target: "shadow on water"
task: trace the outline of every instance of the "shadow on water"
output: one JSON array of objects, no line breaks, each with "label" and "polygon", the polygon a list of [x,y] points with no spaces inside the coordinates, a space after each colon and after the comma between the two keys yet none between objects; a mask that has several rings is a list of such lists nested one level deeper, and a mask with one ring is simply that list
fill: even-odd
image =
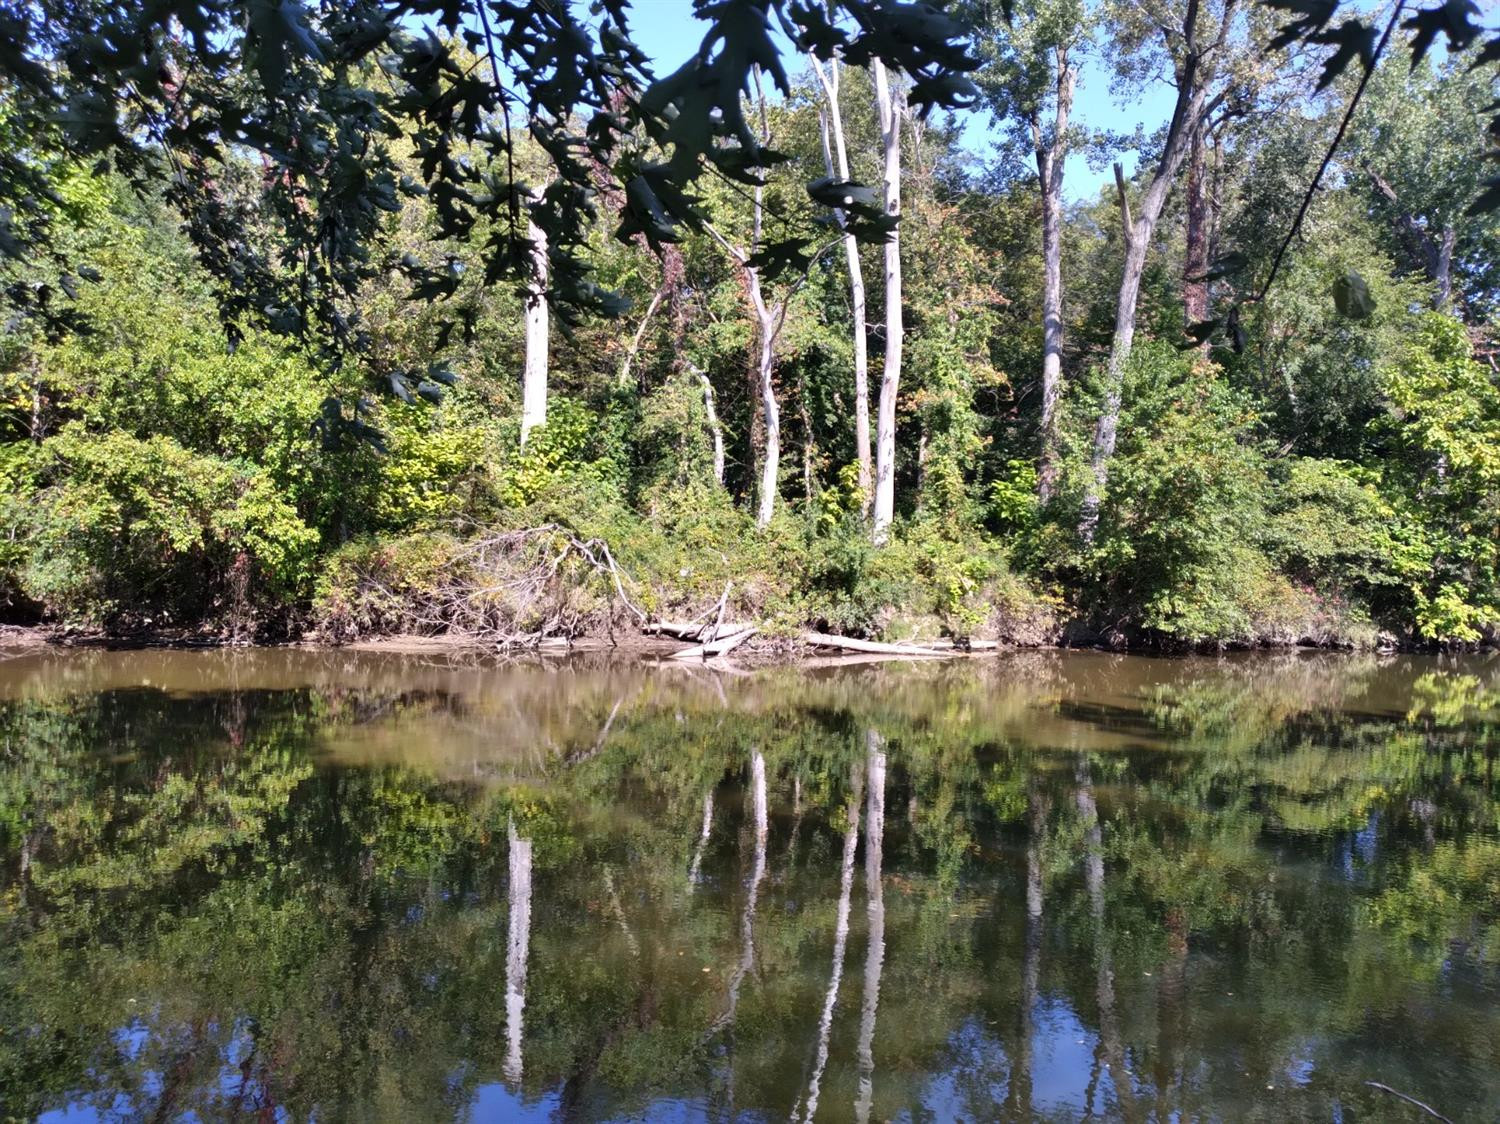
[{"label": "shadow on water", "polygon": [[349,652],[28,652],[0,661],[0,1115],[48,1120],[999,1119],[1432,1120],[1410,1097],[1457,1121],[1500,1117],[1500,666],[1494,661],[1302,654],[1170,661],[1089,653],[1026,654],[979,661],[732,674],[593,658],[546,664]]}]

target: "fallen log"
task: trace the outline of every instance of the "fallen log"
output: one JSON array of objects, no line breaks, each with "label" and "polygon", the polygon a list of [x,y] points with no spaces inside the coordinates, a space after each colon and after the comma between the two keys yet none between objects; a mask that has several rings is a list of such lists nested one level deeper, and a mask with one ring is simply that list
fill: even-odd
[{"label": "fallen log", "polygon": [[814,646],[863,653],[910,656],[945,657],[958,653],[951,649],[942,649],[905,643],[895,644],[878,642],[814,632],[806,632],[800,636],[804,643]]},{"label": "fallen log", "polygon": [[684,622],[680,621],[654,621],[641,625],[642,631],[646,633],[668,634],[681,638],[696,638],[705,626],[699,621]]},{"label": "fallen log", "polygon": [[738,626],[737,630],[724,635],[715,640],[673,653],[669,658],[679,660],[717,656],[726,654],[758,633],[758,629],[752,626]]}]

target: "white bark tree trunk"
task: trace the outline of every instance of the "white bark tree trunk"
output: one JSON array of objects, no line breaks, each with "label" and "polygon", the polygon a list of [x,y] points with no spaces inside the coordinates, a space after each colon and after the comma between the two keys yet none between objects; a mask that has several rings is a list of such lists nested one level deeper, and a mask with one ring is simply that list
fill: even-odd
[{"label": "white bark tree trunk", "polygon": [[[520,445],[524,448],[532,429],[545,424],[546,420],[549,361],[549,306],[547,292],[549,276],[548,249],[545,233],[533,222],[528,219],[527,237],[530,243],[530,275],[525,294],[525,341]],[[541,199],[540,192],[532,194],[533,204]]]},{"label": "white bark tree trunk", "polygon": [[750,278],[751,296],[757,310],[759,344],[758,359],[758,374],[765,435],[762,467],[758,500],[757,526],[766,527],[772,519],[779,480],[780,436],[780,413],[774,387],[775,345],[778,330],[777,317],[765,304],[761,291],[759,271],[747,268]]},{"label": "white bark tree trunk", "polygon": [[698,375],[703,389],[706,418],[712,440],[713,454],[713,473],[716,483],[722,487],[725,467],[725,449],[723,429],[718,417],[716,407],[716,398],[711,382],[706,374],[700,371]]},{"label": "white bark tree trunk", "polygon": [[[780,414],[774,384],[776,346],[788,309],[789,295],[769,304],[765,301],[759,269],[750,263],[761,225],[761,197],[757,188],[755,206],[756,241],[749,250],[731,244],[713,225],[705,225],[705,229],[742,270],[756,322],[756,376],[765,435],[758,496],[757,525],[764,528],[773,516],[779,478],[780,436]],[[722,474],[721,451],[716,456],[716,472]],[[717,419],[711,416],[710,424],[717,427]]]},{"label": "white bark tree trunk", "polygon": [[[858,482],[867,514],[873,501],[873,471],[870,433],[866,294],[857,238],[846,232],[843,241],[850,288],[854,371],[855,424],[855,443],[858,462]],[[830,61],[826,72],[820,60],[810,55],[814,71],[824,92],[827,107],[821,119],[825,163],[829,177],[846,183],[851,179],[839,97],[840,85],[840,68],[837,59]],[[838,211],[840,224],[845,221],[843,211]]]},{"label": "white bark tree trunk", "polygon": [[531,908],[532,872],[532,840],[518,836],[513,821],[509,826],[509,872],[508,905],[509,920],[506,967],[506,1056],[503,1069],[506,1079],[514,1085],[520,1082],[523,1070],[522,1044]]},{"label": "white bark tree trunk", "polygon": [[1032,119],[1041,192],[1043,259],[1043,347],[1040,466],[1038,476],[1038,496],[1042,503],[1048,503],[1056,492],[1058,472],[1057,410],[1062,388],[1061,358],[1063,343],[1063,288],[1061,265],[1062,190],[1068,145],[1067,133],[1077,70],[1071,65],[1065,48],[1059,48],[1056,55],[1056,97],[1051,137],[1044,137],[1038,119]]},{"label": "white bark tree trunk", "polygon": [[[894,510],[895,424],[904,338],[899,231],[884,245],[885,315],[885,350],[876,426],[875,473],[872,538],[877,546],[887,543]],[[899,216],[901,179],[900,130],[902,111],[900,92],[892,89],[885,66],[877,59],[872,62],[878,113],[882,134],[884,164],[883,181],[885,211],[892,216]]]}]

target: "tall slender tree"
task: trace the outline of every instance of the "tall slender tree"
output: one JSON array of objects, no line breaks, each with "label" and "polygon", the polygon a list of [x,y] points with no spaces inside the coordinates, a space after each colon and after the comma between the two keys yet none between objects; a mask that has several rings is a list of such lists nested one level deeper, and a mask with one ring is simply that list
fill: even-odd
[{"label": "tall slender tree", "polygon": [[[872,537],[877,546],[887,543],[894,514],[894,484],[896,445],[896,408],[899,389],[904,339],[899,228],[891,234],[884,246],[885,348],[877,417],[875,459],[875,484]],[[905,102],[901,90],[891,82],[887,67],[877,58],[872,65],[877,109],[882,138],[884,211],[891,219],[899,218],[901,206],[901,128]]]},{"label": "tall slender tree", "polygon": [[1029,0],[1012,11],[1011,19],[983,24],[977,45],[984,64],[977,78],[996,120],[1007,122],[1032,149],[1037,169],[1041,208],[1043,276],[1042,312],[1043,338],[1038,497],[1045,504],[1056,492],[1059,467],[1057,416],[1063,385],[1062,363],[1064,286],[1061,269],[1064,173],[1070,145],[1070,120],[1081,50],[1087,42],[1086,10],[1082,0]]},{"label": "tall slender tree", "polygon": [[[533,219],[528,219],[527,236],[529,243],[529,273],[524,295],[525,336],[520,443],[524,447],[532,430],[546,423],[549,368],[549,345],[550,323],[548,288],[549,275],[548,244],[546,233]],[[534,192],[531,197],[533,207],[541,202],[541,192]]]},{"label": "tall slender tree", "polygon": [[1093,540],[1116,441],[1123,396],[1124,375],[1134,342],[1140,289],[1149,250],[1170,189],[1176,179],[1195,132],[1224,96],[1222,92],[1211,101],[1209,92],[1232,35],[1240,0],[1222,0],[1216,12],[1205,12],[1202,0],[1188,0],[1179,10],[1175,3],[1117,3],[1110,8],[1117,50],[1122,53],[1122,69],[1130,72],[1149,66],[1157,52],[1170,63],[1177,95],[1156,165],[1136,207],[1132,208],[1129,188],[1119,163],[1114,166],[1125,255],[1117,301],[1114,333],[1106,369],[1105,398],[1095,430],[1090,471],[1086,484],[1078,532],[1086,543]]},{"label": "tall slender tree", "polygon": [[[851,301],[855,412],[855,441],[858,466],[858,483],[867,513],[872,501],[873,475],[870,436],[866,294],[858,241],[849,229],[845,212],[839,207],[835,212],[842,230]],[[809,55],[813,71],[823,91],[825,102],[820,118],[825,164],[830,179],[847,184],[851,178],[840,99],[841,81],[839,60],[835,57],[825,65],[814,55]]]}]

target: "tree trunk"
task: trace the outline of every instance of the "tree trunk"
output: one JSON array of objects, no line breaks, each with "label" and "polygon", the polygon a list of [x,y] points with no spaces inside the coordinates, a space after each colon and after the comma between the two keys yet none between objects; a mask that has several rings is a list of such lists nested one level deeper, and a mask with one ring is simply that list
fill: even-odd
[{"label": "tree trunk", "polygon": [[1078,532],[1085,544],[1092,544],[1115,445],[1123,392],[1123,378],[1133,344],[1139,292],[1148,252],[1167,196],[1184,159],[1191,137],[1201,129],[1205,118],[1206,86],[1214,56],[1225,47],[1236,14],[1237,0],[1225,0],[1221,24],[1214,42],[1200,46],[1198,35],[1199,0],[1189,0],[1179,29],[1161,29],[1172,50],[1182,51],[1176,77],[1177,95],[1162,152],[1151,180],[1142,196],[1139,215],[1133,219],[1125,182],[1119,163],[1114,167],[1126,252],[1117,307],[1115,332],[1106,371],[1105,402],[1095,430],[1091,474],[1086,487]]},{"label": "tree trunk", "polygon": [[[854,369],[855,427],[855,443],[858,462],[858,482],[865,511],[868,515],[873,498],[873,473],[870,440],[866,295],[858,242],[852,234],[845,233],[843,241],[850,288]],[[848,183],[850,173],[839,98],[840,70],[837,59],[830,61],[827,74],[817,56],[810,56],[815,73],[824,91],[827,107],[821,121],[825,163],[829,177]],[[843,211],[838,211],[841,227],[845,221]]]},{"label": "tree trunk", "polygon": [[1452,300],[1452,285],[1451,274],[1452,258],[1456,243],[1456,231],[1451,225],[1443,229],[1441,242],[1438,249],[1434,279],[1436,285],[1435,294],[1435,307],[1439,310],[1447,310]]},{"label": "tree trunk", "polygon": [[798,402],[799,418],[803,430],[802,453],[802,469],[805,503],[810,506],[814,502],[815,480],[815,438],[811,416],[807,408],[806,379],[799,382],[798,393]]},{"label": "tree trunk", "polygon": [[1395,224],[1422,262],[1424,270],[1434,285],[1434,307],[1439,310],[1446,309],[1452,298],[1451,266],[1457,231],[1451,226],[1444,226],[1440,240],[1435,240],[1427,227],[1414,215],[1403,208],[1393,187],[1372,168],[1367,170],[1376,191],[1396,209]]},{"label": "tree trunk", "polygon": [[[887,543],[894,510],[895,428],[904,335],[899,234],[897,230],[884,247],[885,309],[885,352],[877,415],[875,461],[875,488],[873,512],[873,542],[878,546]],[[900,132],[902,109],[900,92],[892,90],[886,69],[878,58],[872,62],[878,111],[882,133],[884,164],[883,182],[885,211],[892,216],[899,216],[901,179]]]},{"label": "tree trunk", "polygon": [[780,414],[773,383],[776,319],[765,305],[761,295],[758,271],[751,271],[752,296],[757,308],[759,341],[758,362],[758,380],[764,431],[764,445],[758,503],[757,527],[766,527],[772,519],[779,480],[780,432]]},{"label": "tree trunk", "polygon": [[1126,252],[1117,304],[1116,325],[1106,371],[1105,402],[1096,426],[1093,446],[1091,475],[1086,488],[1079,531],[1084,543],[1092,543],[1115,446],[1123,393],[1123,381],[1135,334],[1138,298],[1148,252],[1168,191],[1185,155],[1185,135],[1190,122],[1201,118],[1203,90],[1194,88],[1184,104],[1184,89],[1179,94],[1178,110],[1174,115],[1160,164],[1143,196],[1139,216],[1133,217],[1122,169],[1117,162],[1114,167]]},{"label": "tree trunk", "polygon": [[[1205,276],[1209,266],[1209,242],[1205,131],[1207,123],[1201,123],[1192,132],[1187,161],[1184,268],[1183,273],[1183,298],[1186,323],[1189,327],[1209,319],[1209,283]],[[1207,353],[1207,339],[1200,346],[1200,350]]]},{"label": "tree trunk", "polygon": [[758,243],[761,220],[761,192],[757,187],[755,198],[755,225],[756,239],[749,250],[733,245],[710,223],[703,228],[730,256],[741,269],[747,296],[755,315],[757,345],[751,367],[758,419],[763,432],[762,463],[759,488],[757,526],[765,527],[773,515],[779,477],[780,436],[780,415],[774,387],[775,345],[785,321],[790,295],[769,305],[764,299],[759,268],[751,264],[751,258]]},{"label": "tree trunk", "polygon": [[713,473],[716,483],[722,487],[724,480],[725,458],[725,447],[723,431],[716,409],[716,396],[707,374],[700,369],[694,367],[703,391],[706,419],[713,445]]},{"label": "tree trunk", "polygon": [[[549,357],[549,308],[547,292],[549,273],[547,239],[541,228],[528,219],[528,239],[530,243],[530,275],[525,294],[525,341],[521,426],[521,444],[524,448],[532,428],[546,424]],[[532,195],[533,203],[539,202],[542,195],[538,192]]]},{"label": "tree trunk", "polygon": [[1044,504],[1050,501],[1056,490],[1058,473],[1057,410],[1062,388],[1061,357],[1063,342],[1061,254],[1062,190],[1068,144],[1067,134],[1076,74],[1063,48],[1057,51],[1056,105],[1051,138],[1043,138],[1039,120],[1032,121],[1041,194],[1043,258],[1043,349],[1040,464],[1038,476],[1038,498]]}]

